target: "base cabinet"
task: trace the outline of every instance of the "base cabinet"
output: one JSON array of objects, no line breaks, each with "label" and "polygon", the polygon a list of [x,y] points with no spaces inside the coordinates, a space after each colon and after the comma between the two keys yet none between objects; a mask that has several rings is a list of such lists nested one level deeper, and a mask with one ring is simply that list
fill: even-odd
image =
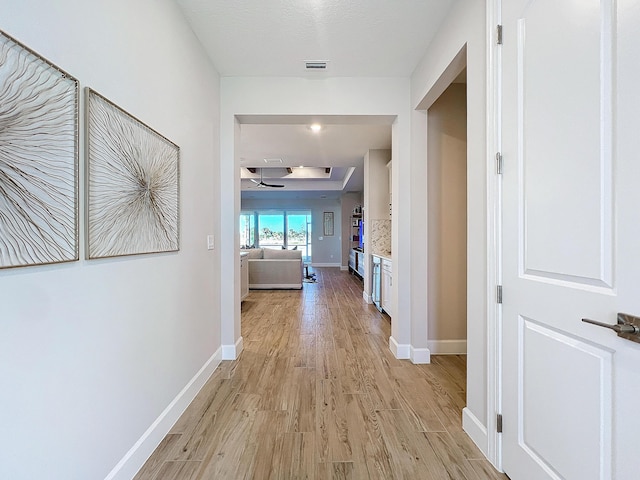
[{"label": "base cabinet", "polygon": [[371,281],[372,281],[371,296],[372,301],[376,308],[381,311],[383,310],[382,303],[381,295],[382,291],[381,284],[381,258],[377,256],[373,255],[372,258]]},{"label": "base cabinet", "polygon": [[349,253],[349,262],[348,264],[349,270],[352,274],[356,269],[356,251],[352,248]]},{"label": "base cabinet", "polygon": [[393,315],[392,290],[392,262],[383,258],[381,269],[381,306],[384,311],[391,316]]},{"label": "base cabinet", "polygon": [[353,248],[350,252],[349,261],[349,268],[350,272],[354,273],[363,278],[364,276],[364,267],[365,257],[364,253]]}]

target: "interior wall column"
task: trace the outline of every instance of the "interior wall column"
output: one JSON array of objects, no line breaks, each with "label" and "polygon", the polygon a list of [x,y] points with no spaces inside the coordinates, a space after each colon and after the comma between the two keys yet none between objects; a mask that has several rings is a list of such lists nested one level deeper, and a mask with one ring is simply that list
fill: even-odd
[{"label": "interior wall column", "polygon": [[429,288],[427,270],[428,235],[427,162],[427,123],[428,119],[425,111],[416,110],[411,113],[411,143],[411,203],[414,207],[410,226],[411,236],[413,240],[411,260],[411,345],[411,359],[413,363],[430,363],[430,352],[428,348],[427,293]]},{"label": "interior wall column", "polygon": [[[220,305],[222,354],[224,360],[233,360],[239,355],[242,349],[240,299],[240,270],[239,231],[238,226],[240,210],[240,181],[239,164],[235,157],[240,137],[240,124],[233,114],[225,115],[223,104],[221,127],[220,195],[221,203],[232,207],[222,208],[220,218],[221,224],[219,246],[221,253],[220,263],[221,267],[221,301]],[[226,302],[225,299],[234,299]]]}]

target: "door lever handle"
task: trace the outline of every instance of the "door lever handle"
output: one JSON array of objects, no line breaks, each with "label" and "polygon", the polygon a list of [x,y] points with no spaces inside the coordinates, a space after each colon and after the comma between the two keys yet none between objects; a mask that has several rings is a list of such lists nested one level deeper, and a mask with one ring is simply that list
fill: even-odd
[{"label": "door lever handle", "polygon": [[633,325],[625,324],[615,324],[613,325],[585,318],[582,319],[583,322],[610,329],[615,331],[616,333],[639,334],[640,330],[639,328]]},{"label": "door lever handle", "polygon": [[617,313],[617,324],[613,324],[613,325],[585,318],[582,319],[583,322],[610,329],[616,332],[619,337],[638,343],[640,343],[640,317],[635,316],[623,313]]}]

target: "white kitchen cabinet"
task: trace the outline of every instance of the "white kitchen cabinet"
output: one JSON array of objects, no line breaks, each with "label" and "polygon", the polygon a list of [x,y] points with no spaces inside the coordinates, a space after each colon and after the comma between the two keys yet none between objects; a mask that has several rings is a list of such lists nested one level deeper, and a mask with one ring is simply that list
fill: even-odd
[{"label": "white kitchen cabinet", "polygon": [[355,249],[351,249],[350,253],[349,262],[349,268],[352,273],[357,274],[360,278],[364,278],[364,265],[365,257],[364,253],[360,251]]},{"label": "white kitchen cabinet", "polygon": [[378,310],[382,311],[381,295],[381,257],[372,254],[372,258],[371,281],[372,279],[371,298],[373,303]]},{"label": "white kitchen cabinet", "polygon": [[356,251],[352,248],[349,253],[349,261],[348,265],[350,273],[355,273],[356,269],[357,269],[356,262]]},{"label": "white kitchen cabinet", "polygon": [[381,275],[381,308],[392,317],[394,308],[392,298],[392,287],[393,283],[392,276],[392,261],[382,258]]}]

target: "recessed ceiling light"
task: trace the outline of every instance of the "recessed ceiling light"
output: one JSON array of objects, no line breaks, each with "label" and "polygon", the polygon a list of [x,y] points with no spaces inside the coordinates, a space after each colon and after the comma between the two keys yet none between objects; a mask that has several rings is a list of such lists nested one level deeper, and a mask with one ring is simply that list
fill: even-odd
[{"label": "recessed ceiling light", "polygon": [[322,128],[322,126],[321,125],[316,123],[317,124],[312,124],[311,123],[310,128],[314,133],[318,133]]}]

